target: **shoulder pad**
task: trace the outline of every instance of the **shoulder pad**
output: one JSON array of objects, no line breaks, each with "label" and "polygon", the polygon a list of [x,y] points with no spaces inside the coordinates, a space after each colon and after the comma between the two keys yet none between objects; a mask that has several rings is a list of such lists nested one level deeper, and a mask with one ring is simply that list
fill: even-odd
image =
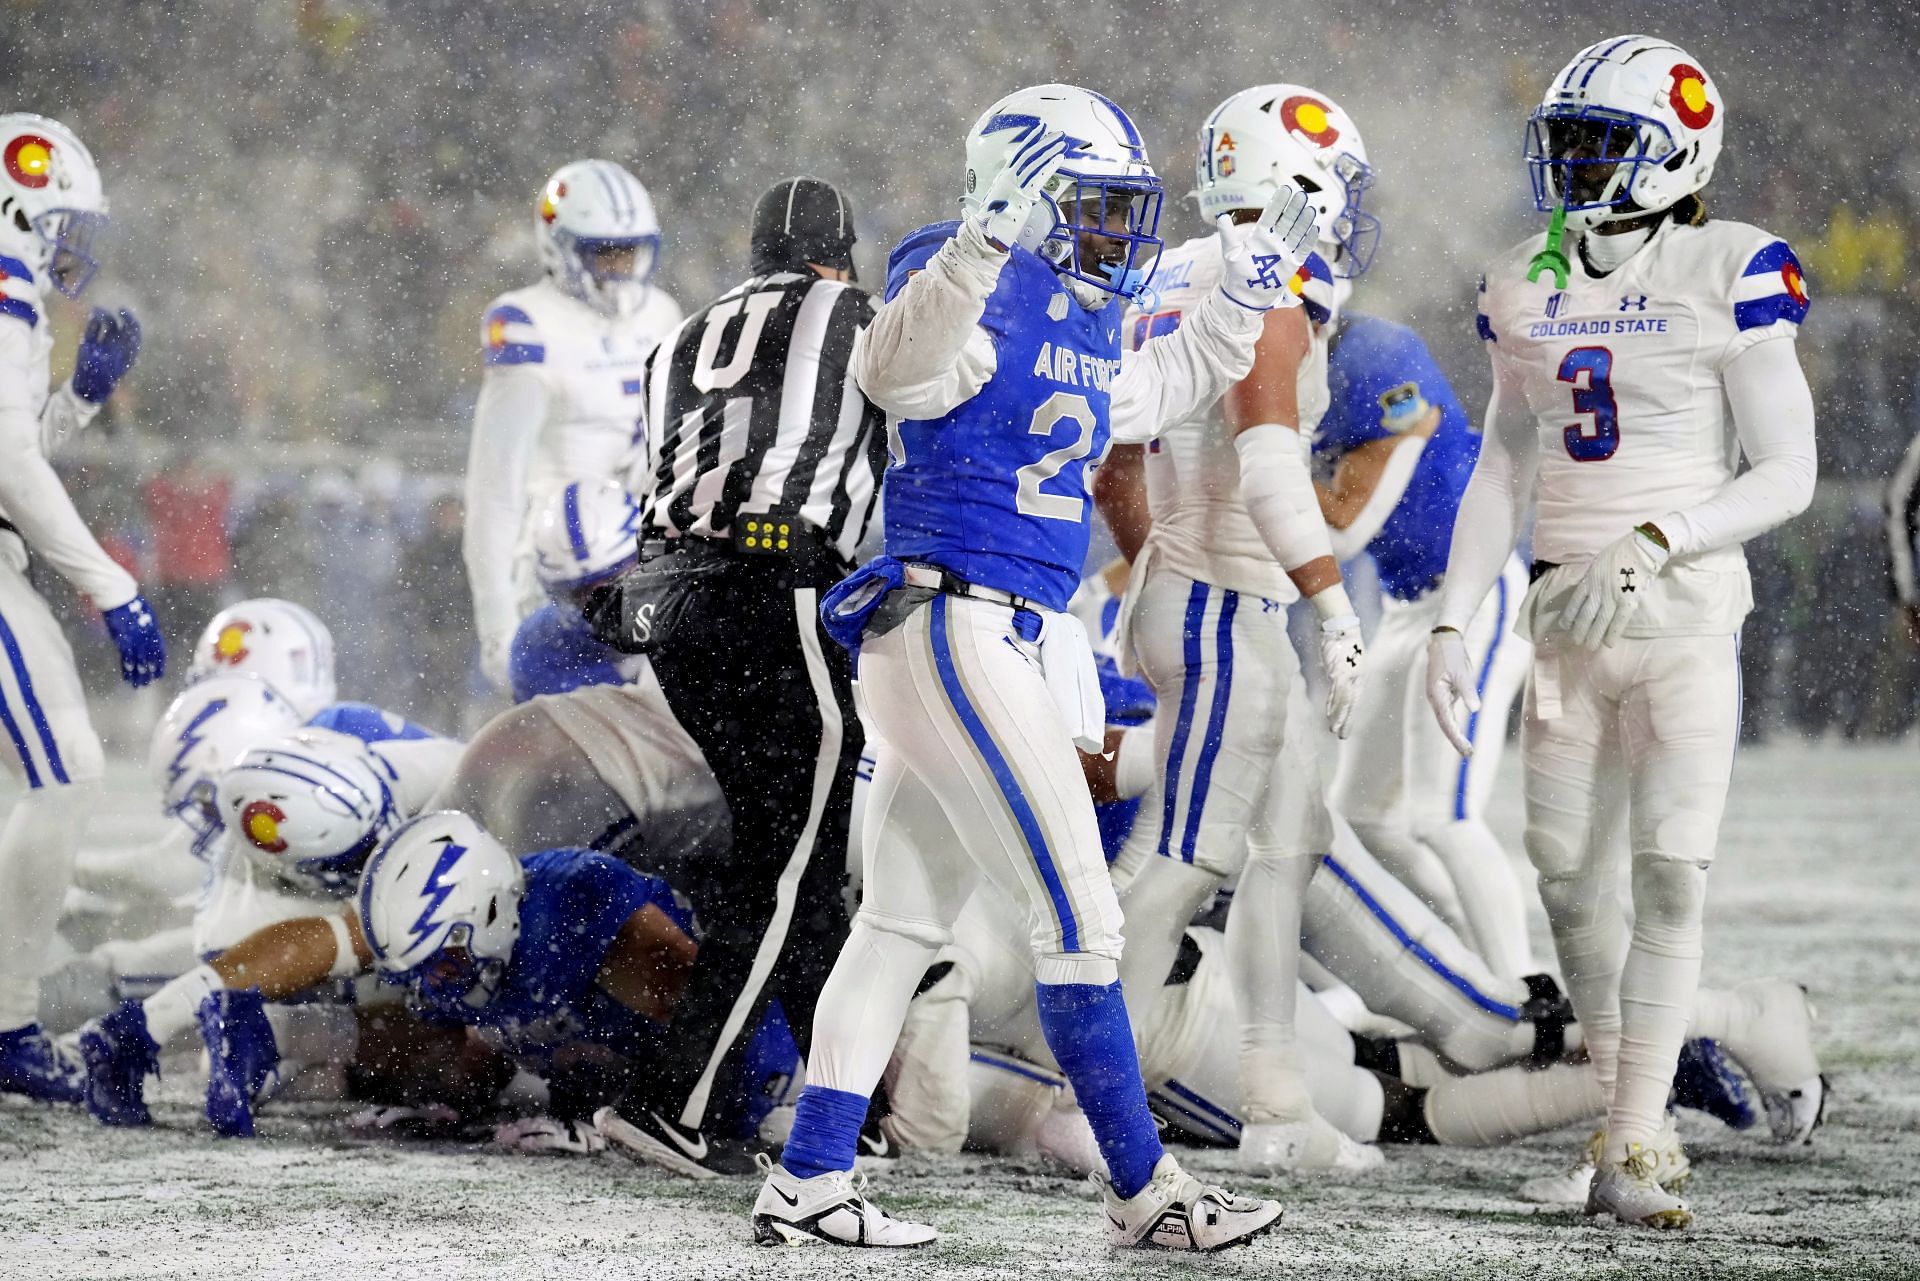
[{"label": "shoulder pad", "polygon": [[510,302],[502,299],[490,306],[483,321],[482,338],[485,361],[488,366],[544,363],[545,354],[544,342],[530,314],[518,302]]},{"label": "shoulder pad", "polygon": [[957,220],[925,226],[909,234],[896,247],[889,256],[885,297],[891,299],[912,273],[924,267],[941,246],[956,235],[961,225]]}]

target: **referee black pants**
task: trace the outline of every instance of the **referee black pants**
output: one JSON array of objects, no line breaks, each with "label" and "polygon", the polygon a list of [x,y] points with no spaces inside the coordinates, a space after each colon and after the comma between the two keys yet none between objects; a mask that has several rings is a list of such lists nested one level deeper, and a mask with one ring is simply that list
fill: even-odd
[{"label": "referee black pants", "polygon": [[642,1092],[645,1104],[686,1128],[704,1128],[713,1106],[736,1088],[738,1061],[772,997],[779,997],[803,1054],[809,1047],[815,1004],[850,928],[843,890],[853,785],[865,741],[853,701],[851,659],[818,624],[819,596],[842,576],[832,568],[812,572],[782,560],[736,556],[719,575],[702,580],[673,634],[652,653],[652,665],[674,714],[703,751],[731,810],[731,854],[704,861],[684,879],[704,931],[696,963],[676,1009],[658,1069]]}]

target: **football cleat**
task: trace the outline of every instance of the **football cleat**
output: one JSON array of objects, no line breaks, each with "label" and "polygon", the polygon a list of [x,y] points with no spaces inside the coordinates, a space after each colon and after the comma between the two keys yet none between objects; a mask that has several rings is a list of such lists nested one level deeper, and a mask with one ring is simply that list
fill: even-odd
[{"label": "football cleat", "polygon": [[657,1111],[637,1109],[632,1117],[624,1116],[612,1107],[603,1107],[593,1115],[593,1124],[606,1139],[624,1155],[694,1180],[711,1180],[723,1174],[745,1172],[734,1167],[741,1157],[737,1149],[720,1149],[700,1131],[688,1129],[661,1116]]},{"label": "football cleat", "polygon": [[1316,1113],[1302,1121],[1246,1123],[1241,1130],[1237,1164],[1244,1171],[1268,1173],[1311,1173],[1344,1176],[1371,1174],[1385,1167],[1385,1156],[1376,1145],[1358,1143]]},{"label": "football cleat", "polygon": [[1789,1089],[1763,1094],[1763,1101],[1775,1141],[1784,1145],[1811,1145],[1813,1131],[1823,1124],[1829,1083],[1824,1075],[1817,1075]]},{"label": "football cleat", "polygon": [[[1605,1145],[1605,1131],[1597,1130],[1589,1138],[1579,1160],[1562,1173],[1536,1177],[1523,1182],[1517,1193],[1518,1199],[1534,1204],[1553,1205],[1582,1205],[1586,1202]],[[1655,1154],[1656,1176],[1663,1187],[1675,1191],[1682,1189],[1691,1179],[1691,1164],[1679,1139],[1673,1118],[1670,1113],[1648,1147]]]},{"label": "football cleat", "polygon": [[885,1170],[896,1164],[903,1150],[886,1131],[883,1121],[870,1114],[864,1123],[856,1141],[855,1170],[870,1174]]},{"label": "football cleat", "polygon": [[1162,1154],[1149,1183],[1131,1198],[1121,1199],[1107,1178],[1096,1173],[1089,1179],[1103,1191],[1110,1243],[1116,1247],[1209,1253],[1245,1243],[1276,1228],[1284,1210],[1277,1201],[1238,1196],[1218,1187],[1205,1185],[1184,1171],[1170,1154]]},{"label": "football cleat", "polygon": [[1627,1154],[1620,1163],[1604,1163],[1595,1172],[1585,1206],[1586,1215],[1610,1214],[1624,1224],[1662,1230],[1679,1230],[1691,1226],[1693,1217],[1687,1204],[1664,1187],[1654,1177],[1662,1159],[1654,1149],[1638,1144],[1629,1144]]},{"label": "football cleat", "polygon": [[865,1198],[865,1178],[846,1171],[833,1171],[807,1178],[799,1178],[762,1155],[758,1165],[766,1176],[751,1215],[756,1244],[798,1246],[823,1244],[869,1248],[920,1248],[938,1239],[938,1232],[930,1226],[896,1219]]},{"label": "football cleat", "polygon": [[1774,1140],[1779,1143],[1797,1145],[1811,1142],[1812,1133],[1824,1120],[1826,1088],[1811,1035],[1816,1013],[1803,986],[1782,978],[1759,978],[1736,985],[1734,992],[1741,1000],[1743,1015],[1724,1039],[1724,1048],[1750,1076],[1765,1108]]},{"label": "football cleat", "polygon": [[207,1119],[215,1132],[225,1137],[250,1137],[254,1136],[253,1103],[277,1079],[280,1058],[276,1041],[259,989],[221,990],[204,998],[197,1013],[200,1031],[208,1052],[209,1072],[205,1107]]},{"label": "football cleat", "polygon": [[456,1110],[444,1104],[430,1103],[420,1106],[390,1105],[373,1105],[351,1115],[344,1123],[345,1132],[356,1138],[377,1141],[428,1141],[463,1137],[463,1119]]},{"label": "football cleat", "polygon": [[1733,1065],[1714,1040],[1696,1037],[1683,1043],[1674,1077],[1672,1105],[1704,1112],[1734,1129],[1743,1130],[1752,1127],[1758,1119],[1753,1098],[1745,1079]]},{"label": "football cleat", "polygon": [[54,1041],[37,1022],[0,1034],[0,1093],[16,1093],[40,1101],[78,1104],[85,1100],[87,1079],[85,1067],[78,1054]]},{"label": "football cleat", "polygon": [[503,1123],[496,1128],[493,1139],[494,1144],[520,1153],[540,1155],[591,1155],[604,1151],[608,1145],[605,1138],[589,1121],[557,1118],[550,1116],[536,1116]]},{"label": "football cleat", "polygon": [[158,1047],[148,1032],[143,1005],[129,1000],[112,1013],[83,1027],[77,1037],[86,1072],[85,1101],[90,1113],[104,1125],[124,1127],[149,1125],[152,1121],[143,1094],[146,1076],[158,1073]]}]

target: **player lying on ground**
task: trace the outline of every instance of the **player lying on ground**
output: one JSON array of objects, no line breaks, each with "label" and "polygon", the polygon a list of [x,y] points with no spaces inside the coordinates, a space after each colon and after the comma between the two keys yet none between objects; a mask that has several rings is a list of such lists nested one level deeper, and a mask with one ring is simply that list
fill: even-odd
[{"label": "player lying on ground", "polygon": [[[1554,210],[1553,228],[1506,252],[1487,269],[1479,324],[1495,373],[1482,450],[1455,524],[1439,621],[1429,645],[1428,693],[1446,731],[1468,752],[1457,718],[1474,708],[1476,680],[1461,639],[1512,554],[1527,507],[1537,499],[1534,576],[1518,624],[1537,647],[1522,739],[1527,801],[1527,842],[1568,988],[1609,1105],[1586,1207],[1642,1227],[1683,1228],[1693,1211],[1662,1184],[1654,1144],[1700,973],[1705,892],[1739,734],[1739,627],[1753,600],[1741,543],[1800,513],[1812,498],[1816,469],[1811,394],[1794,350],[1808,298],[1797,260],[1785,242],[1753,226],[1708,220],[1701,198],[1721,151],[1725,105],[1718,87],[1683,49],[1652,37],[1628,36],[1591,45],[1563,68],[1529,123],[1527,154],[1539,207]],[[1631,849],[1632,929],[1617,901],[1618,865],[1610,835],[1623,796]],[[1810,1078],[1800,1098],[1816,1117],[1822,1089]],[[1561,224],[1577,232],[1573,254],[1561,252]]]}]

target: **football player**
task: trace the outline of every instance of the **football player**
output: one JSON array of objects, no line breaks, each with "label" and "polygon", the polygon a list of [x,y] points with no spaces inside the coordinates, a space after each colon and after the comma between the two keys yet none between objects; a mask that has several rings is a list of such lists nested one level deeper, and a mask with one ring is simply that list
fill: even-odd
[{"label": "football player", "polygon": [[507,688],[511,644],[522,615],[535,601],[528,544],[532,519],[550,495],[577,478],[615,477],[626,454],[642,439],[642,363],[655,344],[682,319],[678,303],[651,283],[659,252],[660,229],[645,187],[626,170],[606,160],[582,160],[563,166],[545,183],[536,207],[535,228],[545,280],[501,295],[488,307],[482,327],[486,369],[477,406],[468,463],[464,557],[473,593],[483,670],[498,687]]},{"label": "football player", "polygon": [[1273,1228],[1281,1206],[1203,1186],[1162,1149],[1148,1108],[1118,977],[1121,921],[1075,746],[1099,750],[1104,715],[1088,637],[1066,608],[1088,549],[1088,469],[1116,438],[1146,440],[1244,376],[1266,311],[1296,302],[1287,285],[1315,231],[1308,201],[1291,187],[1278,191],[1229,256],[1221,282],[1172,333],[1122,360],[1121,318],[1157,251],[1161,188],[1132,121],[1108,98],[1068,85],[1044,85],[1012,93],[983,114],[967,135],[963,219],[915,231],[890,256],[886,303],[855,344],[851,367],[864,393],[889,413],[892,457],[884,492],[887,549],[822,601],[827,628],[858,652],[858,674],[880,749],[863,829],[864,901],[819,1003],[805,1089],[780,1164],[771,1170],[752,1214],[759,1241],[916,1247],[936,1238],[933,1229],[887,1217],[849,1181],[858,1134],[910,999],[978,878],[994,880],[1025,912],[1040,1022],[1055,1057],[1078,1093],[1110,1170],[1103,1199],[1115,1245],[1207,1251]]},{"label": "football player", "polygon": [[136,361],[141,329],[131,312],[94,309],[80,341],[74,372],[66,386],[51,387],[48,363],[54,339],[45,309],[49,289],[77,298],[94,276],[108,205],[94,160],[72,130],[42,115],[0,114],[0,389],[0,638],[9,661],[0,666],[0,759],[23,789],[0,830],[0,1077],[0,1089],[44,1100],[78,1102],[84,1079],[76,1060],[56,1048],[36,1020],[41,974],[104,762],[68,641],[28,575],[29,553],[43,559],[99,610],[120,656],[122,677],[136,688],[160,678],[165,666],[164,645],[152,611],[131,576],[103,551],[80,518],[47,458],[66,438],[87,425]]},{"label": "football player", "polygon": [[1537,971],[1527,934],[1526,898],[1509,857],[1485,822],[1484,811],[1504,744],[1508,713],[1525,680],[1532,647],[1510,631],[1526,586],[1526,567],[1513,555],[1464,637],[1481,705],[1464,732],[1477,751],[1461,758],[1421,707],[1425,646],[1437,613],[1453,519],[1481,440],[1424,344],[1412,330],[1371,316],[1346,314],[1335,324],[1329,354],[1330,405],[1313,440],[1314,453],[1334,469],[1319,493],[1336,557],[1344,562],[1366,552],[1372,556],[1383,591],[1380,621],[1370,641],[1368,683],[1356,703],[1352,731],[1341,745],[1330,801],[1377,859],[1465,934],[1496,974],[1514,980]]},{"label": "football player", "polygon": [[[1704,898],[1739,732],[1739,627],[1753,600],[1741,543],[1805,509],[1816,475],[1812,398],[1793,343],[1809,303],[1798,261],[1787,243],[1751,225],[1707,219],[1702,197],[1722,149],[1726,102],[1697,60],[1667,41],[1634,34],[1584,48],[1556,77],[1528,124],[1527,159],[1539,208],[1554,211],[1552,227],[1498,257],[1486,272],[1478,322],[1496,378],[1481,453],[1455,522],[1438,623],[1429,642],[1428,693],[1438,718],[1463,755],[1473,751],[1460,722],[1479,705],[1466,635],[1512,553],[1527,505],[1537,499],[1533,576],[1518,622],[1536,648],[1523,732],[1529,854],[1608,1109],[1585,1206],[1641,1227],[1684,1229],[1694,1213],[1658,1179],[1665,1102],[1699,979]],[[1620,910],[1607,807],[1624,795],[1631,854],[1633,925]],[[1802,1084],[1803,1138],[1817,1121],[1823,1090],[1817,1077]]]},{"label": "football player", "polygon": [[533,519],[532,543],[536,577],[550,600],[520,622],[512,642],[508,681],[516,704],[543,694],[561,694],[585,685],[625,683],[648,663],[644,656],[621,654],[594,637],[582,611],[588,594],[637,564],[640,509],[620,481],[608,478],[571,482],[549,498]]},{"label": "football player", "polygon": [[1306,444],[1327,405],[1326,355],[1336,281],[1365,268],[1377,226],[1360,205],[1371,175],[1357,127],[1331,99],[1302,85],[1270,84],[1243,90],[1216,107],[1200,129],[1196,178],[1200,207],[1220,228],[1163,253],[1153,284],[1127,322],[1129,341],[1142,342],[1190,323],[1195,305],[1221,280],[1246,229],[1275,191],[1290,185],[1312,194],[1321,238],[1290,283],[1304,306],[1269,312],[1249,375],[1154,443],[1143,463],[1150,529],[1137,547],[1125,530],[1144,526],[1119,470],[1099,480],[1102,507],[1134,562],[1118,645],[1123,658],[1135,657],[1166,707],[1156,722],[1158,777],[1119,861],[1128,945],[1121,976],[1143,1027],[1189,919],[1226,876],[1240,873],[1227,950],[1240,974],[1247,1122],[1239,1137],[1248,1168],[1367,1170],[1379,1166],[1379,1152],[1357,1146],[1315,1114],[1293,1033],[1299,931],[1306,886],[1332,838],[1311,733],[1288,722],[1289,691],[1303,680],[1287,630],[1287,604],[1304,596],[1313,607],[1331,696],[1326,715],[1335,735],[1345,736],[1361,677],[1361,634],[1313,491]]}]

